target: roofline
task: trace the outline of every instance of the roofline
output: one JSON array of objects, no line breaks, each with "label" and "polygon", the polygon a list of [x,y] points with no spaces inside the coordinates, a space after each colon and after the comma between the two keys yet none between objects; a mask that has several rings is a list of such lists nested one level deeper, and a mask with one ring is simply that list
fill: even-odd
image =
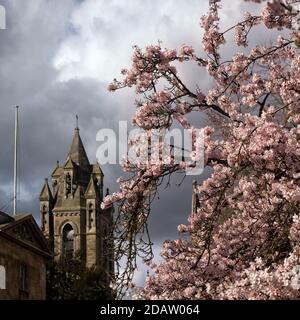
[{"label": "roofline", "polygon": [[[39,200],[42,201],[51,201],[53,200],[53,196],[48,182],[48,180],[46,177],[44,184],[40,193]],[[45,189],[47,189],[48,196],[43,196],[44,190]]]},{"label": "roofline", "polygon": [[1,216],[7,219],[7,222],[6,223],[2,223],[2,224],[6,224],[10,222],[14,221],[14,218],[10,215],[7,213],[0,210],[0,216]]},{"label": "roofline", "polygon": [[27,220],[31,220],[33,225],[33,228],[38,232],[36,233],[40,234],[40,239],[44,248],[44,250],[47,250],[50,252],[50,248],[49,248],[47,243],[40,229],[35,220],[31,214],[27,214],[25,215],[19,219],[7,224],[2,228],[0,228],[0,234],[9,236],[12,239],[14,239],[20,243],[21,243],[28,246],[29,247],[38,251],[44,252],[46,254],[47,254],[46,251],[45,252],[35,247],[26,242],[26,243],[19,239],[12,236],[11,236],[4,231],[6,231],[10,229]]},{"label": "roofline", "polygon": [[25,220],[26,220],[32,216],[31,214],[23,214],[25,215],[16,220],[15,217],[12,222],[5,224],[4,227],[0,227],[0,231],[4,231],[11,228],[12,227],[16,225]]},{"label": "roofline", "polygon": [[33,246],[32,246],[26,242],[23,242],[23,241],[12,236],[0,230],[0,237],[6,238],[6,239],[19,245],[35,253],[48,259],[52,259],[53,255],[47,252]]}]

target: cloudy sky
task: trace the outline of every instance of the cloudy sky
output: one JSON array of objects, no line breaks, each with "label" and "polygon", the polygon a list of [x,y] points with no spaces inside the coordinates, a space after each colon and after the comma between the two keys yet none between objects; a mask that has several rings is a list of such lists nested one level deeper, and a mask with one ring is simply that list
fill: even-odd
[{"label": "cloudy sky", "polygon": [[[130,61],[133,45],[144,46],[162,41],[164,47],[178,48],[182,44],[193,44],[197,50],[201,50],[201,30],[199,26],[199,17],[207,11],[207,0],[187,0],[183,1],[171,0],[32,0],[0,0],[0,4],[6,8],[7,29],[0,31],[0,208],[12,211],[13,177],[13,129],[14,105],[20,105],[21,150],[20,155],[21,166],[20,211],[32,213],[39,222],[38,201],[39,193],[45,177],[49,176],[57,160],[64,161],[72,138],[75,125],[75,115],[79,114],[81,134],[91,161],[95,161],[97,147],[96,138],[97,131],[102,128],[117,129],[119,120],[129,120],[134,112],[134,96],[131,91],[125,90],[115,93],[109,93],[106,89],[108,82],[119,76],[121,68],[130,66]],[[196,177],[188,177],[180,190],[174,186],[161,192],[160,197],[154,205],[150,229],[157,254],[162,240],[177,237],[176,225],[185,222],[191,206],[191,181]],[[227,1],[223,15],[225,25],[240,17],[246,4],[238,0]],[[119,166],[105,165],[103,169],[105,174],[105,184],[113,191],[117,190],[116,178],[121,174]],[[192,85],[207,85],[206,79],[191,68],[182,69],[182,77]],[[145,272],[141,269],[139,280],[143,279]]]}]

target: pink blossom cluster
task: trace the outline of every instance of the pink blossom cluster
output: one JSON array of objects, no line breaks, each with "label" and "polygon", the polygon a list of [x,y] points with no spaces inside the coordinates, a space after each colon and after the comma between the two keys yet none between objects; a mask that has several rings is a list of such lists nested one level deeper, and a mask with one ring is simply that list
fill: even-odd
[{"label": "pink blossom cluster", "polygon": [[281,0],[274,0],[271,2],[267,2],[267,4],[264,8],[262,12],[262,17],[263,21],[267,28],[276,28],[280,30],[284,28],[289,28],[291,27],[293,15],[288,12],[287,8]]},{"label": "pink blossom cluster", "polygon": [[247,44],[246,30],[244,26],[244,25],[240,24],[242,25],[237,25],[235,28],[235,40],[236,44],[240,46],[245,46],[246,48]]},{"label": "pink blossom cluster", "polygon": [[201,25],[204,30],[204,34],[202,40],[204,51],[217,57],[218,55],[217,51],[220,46],[220,45],[225,44],[225,39],[223,33],[219,32],[219,18],[217,12],[218,5],[217,4],[218,1],[214,1],[214,3],[210,8],[210,10],[208,14],[201,17]]},{"label": "pink blossom cluster", "polygon": [[[176,240],[165,242],[161,254],[164,259],[161,264],[149,263],[155,273],[148,280],[142,294],[145,299],[300,299],[296,270],[300,267],[300,74],[300,60],[297,39],[298,30],[294,30],[291,21],[295,16],[294,1],[252,1],[264,4],[261,14],[256,16],[246,12],[244,19],[228,30],[222,31],[219,17],[220,1],[211,0],[208,14],[201,18],[201,25],[204,30],[203,45],[206,56],[198,55],[192,46],[184,45],[178,50],[162,50],[160,45],[146,47],[144,52],[138,48],[134,50],[132,68],[122,71],[123,81],[114,80],[110,86],[110,90],[133,86],[141,96],[133,122],[147,133],[157,129],[170,129],[174,122],[184,128],[195,129],[188,121],[189,114],[202,116],[204,111],[211,120],[211,126],[207,126],[204,131],[205,164],[213,169],[212,175],[195,188],[198,198],[197,209],[191,213],[186,224],[178,225],[178,231],[186,235]],[[145,253],[146,241],[140,236],[147,231],[146,225],[151,209],[151,201],[157,196],[159,188],[165,178],[194,166],[194,162],[183,159],[181,163],[169,162],[167,166],[158,155],[156,163],[134,163],[128,159],[124,162],[123,169],[133,175],[129,178],[120,180],[120,192],[105,198],[103,206],[108,206],[115,202],[119,204],[119,259],[127,257],[128,265],[135,269],[135,253]],[[187,85],[173,64],[193,60],[204,76],[212,79],[212,86],[207,92],[198,85],[193,88]],[[278,33],[277,41],[271,44],[249,44],[248,36],[257,25],[264,27],[266,32]],[[231,30],[235,30],[234,38],[237,45],[245,46],[247,50],[234,53],[231,59],[221,60],[220,45],[226,45]],[[139,152],[148,152],[138,136],[133,142]],[[190,149],[190,159],[196,158]],[[200,143],[195,137],[194,144]],[[161,148],[158,140],[156,148]]]}]

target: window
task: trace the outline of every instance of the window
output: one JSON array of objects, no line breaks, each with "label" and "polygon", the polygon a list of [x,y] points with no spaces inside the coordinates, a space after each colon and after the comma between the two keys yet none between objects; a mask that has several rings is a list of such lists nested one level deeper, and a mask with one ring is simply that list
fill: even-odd
[{"label": "window", "polygon": [[6,288],[6,271],[4,266],[0,265],[0,290],[5,290]]},{"label": "window", "polygon": [[67,197],[70,193],[71,195],[72,189],[72,179],[70,173],[68,172],[65,177],[65,183],[66,191],[66,195]]},{"label": "window", "polygon": [[47,222],[47,206],[45,205],[43,205],[42,210],[42,231],[45,231]]},{"label": "window", "polygon": [[72,226],[68,223],[64,226],[62,234],[63,246],[63,257],[68,260],[73,258],[74,256],[74,230]]},{"label": "window", "polygon": [[20,266],[20,284],[20,290],[24,292],[27,292],[28,290],[28,273],[27,266],[23,264],[21,265]]},{"label": "window", "polygon": [[88,217],[88,228],[91,229],[93,224],[93,204],[91,203],[89,204]]}]

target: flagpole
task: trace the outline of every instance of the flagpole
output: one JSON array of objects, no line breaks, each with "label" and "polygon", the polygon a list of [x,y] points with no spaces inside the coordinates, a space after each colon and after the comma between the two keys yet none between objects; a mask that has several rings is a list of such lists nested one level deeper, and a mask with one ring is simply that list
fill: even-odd
[{"label": "flagpole", "polygon": [[15,128],[14,147],[14,206],[13,211],[14,217],[17,213],[17,193],[18,175],[18,111],[19,107],[17,106],[16,105],[15,112]]}]

